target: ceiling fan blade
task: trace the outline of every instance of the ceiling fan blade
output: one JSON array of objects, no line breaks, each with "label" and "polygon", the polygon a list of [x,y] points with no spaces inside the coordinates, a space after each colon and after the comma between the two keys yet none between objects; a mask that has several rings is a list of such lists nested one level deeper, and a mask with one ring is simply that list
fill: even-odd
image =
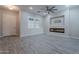
[{"label": "ceiling fan blade", "polygon": [[55,10],[59,10],[57,9],[52,9]]},{"label": "ceiling fan blade", "polygon": [[56,7],[54,6],[49,9],[51,10]]},{"label": "ceiling fan blade", "polygon": [[53,11],[49,11],[53,13],[55,12]]}]

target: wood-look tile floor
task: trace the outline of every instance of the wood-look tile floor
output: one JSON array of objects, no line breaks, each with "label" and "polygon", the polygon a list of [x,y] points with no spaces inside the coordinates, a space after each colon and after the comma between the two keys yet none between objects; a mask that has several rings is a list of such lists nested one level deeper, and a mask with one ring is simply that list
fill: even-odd
[{"label": "wood-look tile floor", "polygon": [[3,54],[78,54],[79,52],[79,40],[77,39],[72,39],[57,37],[53,36],[41,35],[38,35],[34,36],[30,36],[21,38],[17,37],[8,37],[0,38],[0,53]]}]

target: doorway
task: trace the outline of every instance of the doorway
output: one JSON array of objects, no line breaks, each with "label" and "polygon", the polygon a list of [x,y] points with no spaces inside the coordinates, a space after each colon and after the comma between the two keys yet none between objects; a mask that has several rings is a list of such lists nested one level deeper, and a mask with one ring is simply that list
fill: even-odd
[{"label": "doorway", "polygon": [[20,35],[19,30],[20,30],[19,27],[19,11],[16,11],[4,9],[0,9],[1,13],[0,17],[1,15],[1,19],[0,22],[1,20],[0,24],[2,24],[0,26],[1,30],[0,31],[1,33],[0,34],[2,37],[9,36],[19,36]]}]

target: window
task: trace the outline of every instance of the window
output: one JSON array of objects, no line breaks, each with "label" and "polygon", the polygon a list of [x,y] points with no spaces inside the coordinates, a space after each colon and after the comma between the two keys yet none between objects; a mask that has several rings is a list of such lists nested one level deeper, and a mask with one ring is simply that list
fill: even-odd
[{"label": "window", "polygon": [[34,27],[36,28],[40,28],[40,24],[38,19],[35,19]]},{"label": "window", "polygon": [[34,19],[33,18],[29,18],[28,21],[28,28],[34,28]]},{"label": "window", "polygon": [[39,19],[29,18],[28,21],[28,28],[32,29],[33,28],[40,28],[40,20]]}]

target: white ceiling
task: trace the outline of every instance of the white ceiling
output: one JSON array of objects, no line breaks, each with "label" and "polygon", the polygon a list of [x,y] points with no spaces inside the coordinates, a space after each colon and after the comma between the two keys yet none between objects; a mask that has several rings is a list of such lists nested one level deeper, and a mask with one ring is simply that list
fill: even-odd
[{"label": "white ceiling", "polygon": [[[58,10],[54,12],[57,12],[62,11],[63,10],[69,7],[67,6],[69,5],[19,5],[18,7],[22,10],[32,13],[42,15],[40,16],[44,16],[46,11],[44,10],[46,10],[46,6],[53,7],[51,6],[55,6],[55,9],[59,9]],[[41,10],[44,12],[39,13],[36,11],[40,11]],[[28,8],[30,7],[34,8],[32,10]]]},{"label": "white ceiling", "polygon": [[[50,8],[52,7],[55,6],[55,9],[59,9],[57,11],[54,11],[55,13],[61,11],[69,7],[79,6],[79,5],[70,5],[70,6],[67,5],[17,5],[17,6],[14,6],[12,7],[12,6],[7,6],[6,4],[5,6],[7,6],[8,9],[13,8],[13,11],[14,9],[18,11],[19,10],[19,8],[24,11],[29,12],[29,13],[37,14],[42,16],[45,16],[46,14],[48,12],[46,11],[46,6],[48,6]],[[4,6],[3,5],[0,5],[0,8],[3,8]],[[32,7],[32,9],[29,9],[29,7]],[[38,11],[42,11],[42,12],[38,13]],[[13,7],[15,7],[15,8],[13,8]],[[51,14],[53,14],[52,12]],[[18,7],[20,7],[18,8]],[[3,7],[2,6],[3,6]],[[5,7],[6,8],[6,7]]]}]

